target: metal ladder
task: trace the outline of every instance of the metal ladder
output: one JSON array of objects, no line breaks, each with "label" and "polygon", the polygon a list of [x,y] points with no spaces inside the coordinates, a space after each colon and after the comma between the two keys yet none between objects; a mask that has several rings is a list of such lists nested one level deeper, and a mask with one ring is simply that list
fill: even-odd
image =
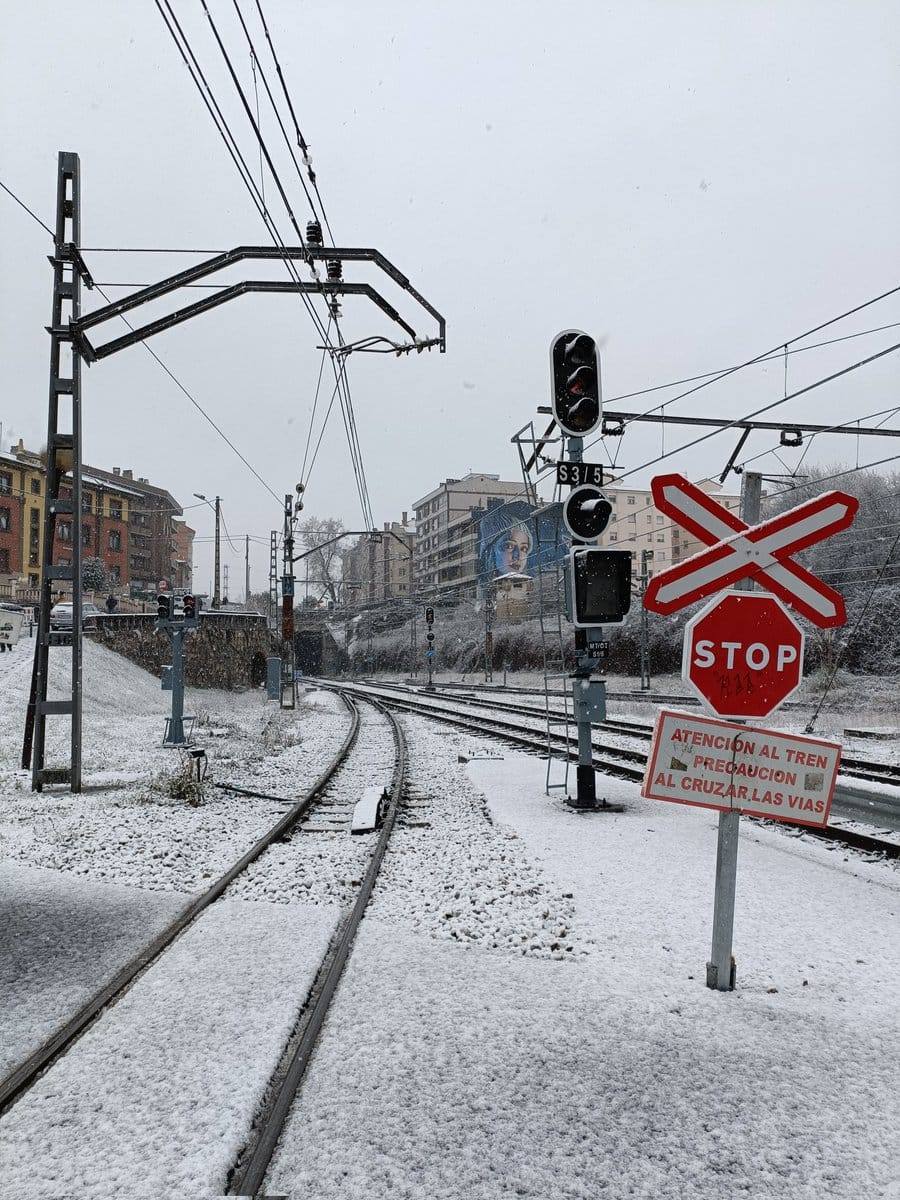
[{"label": "metal ladder", "polygon": [[[32,790],[41,791],[46,784],[68,784],[74,793],[82,789],[82,616],[81,361],[68,324],[80,316],[80,285],[83,278],[88,288],[94,285],[77,249],[80,241],[80,175],[78,154],[60,151],[58,158],[55,250],[51,259],[54,275],[52,307],[49,402],[46,473],[46,489],[41,556],[40,607],[31,686],[22,755],[22,768],[32,767]],[[45,766],[47,717],[68,715],[72,722],[68,765]],[[48,681],[51,646],[71,645],[70,693],[68,699],[48,700]],[[60,632],[49,628],[55,583],[72,584],[72,631]],[[55,562],[54,544],[58,517],[70,518],[70,559]],[[70,432],[60,432],[60,399],[68,397],[71,403]]]},{"label": "metal ladder", "polygon": [[[542,545],[548,547],[548,538],[541,539],[541,521],[539,517],[534,521],[538,568],[536,572],[538,617],[541,634],[546,734],[546,758],[545,793],[550,796],[554,790],[568,794],[568,781],[572,741],[569,690],[564,685],[562,721],[558,710],[551,710],[550,701],[551,684],[555,681],[566,681],[569,673],[565,659],[565,631],[563,625],[563,615],[565,611],[565,561],[553,561],[548,565],[543,564]],[[521,428],[511,439],[518,451],[526,497],[536,512],[542,503],[536,487],[543,471],[539,464],[540,452],[544,447],[561,441],[547,434],[538,438],[532,421]],[[551,530],[552,551],[555,560],[556,549],[563,534],[561,507],[557,507]],[[551,736],[553,732],[564,737],[564,748],[554,748]],[[553,501],[558,504],[560,497],[560,487],[555,485]]]}]

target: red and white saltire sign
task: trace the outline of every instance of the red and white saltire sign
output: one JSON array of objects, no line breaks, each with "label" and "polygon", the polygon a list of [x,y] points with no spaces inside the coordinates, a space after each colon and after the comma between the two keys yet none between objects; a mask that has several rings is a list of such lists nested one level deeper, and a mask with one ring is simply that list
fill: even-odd
[{"label": "red and white saltire sign", "polygon": [[841,753],[839,744],[778,731],[737,724],[663,708],[657,716],[649,761],[640,793],[647,798],[721,810],[734,810],[750,815],[792,823],[824,827],[828,820]]},{"label": "red and white saltire sign", "polygon": [[751,527],[680,474],[657,475],[652,482],[654,505],[710,547],[653,576],[645,594],[644,607],[666,616],[750,576],[817,626],[828,629],[846,623],[846,611],[842,595],[791,559],[794,554],[850,526],[860,506],[857,498],[839,491],[830,491],[768,520]]}]

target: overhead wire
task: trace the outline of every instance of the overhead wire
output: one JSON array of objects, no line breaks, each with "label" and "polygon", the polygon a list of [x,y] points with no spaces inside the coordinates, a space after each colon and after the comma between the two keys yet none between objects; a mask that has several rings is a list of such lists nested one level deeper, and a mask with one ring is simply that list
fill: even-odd
[{"label": "overhead wire", "polygon": [[[812,328],[765,351],[712,377],[648,410],[641,415],[648,416],[697,392],[720,380],[728,377],[772,355],[779,355],[783,349],[859,312],[872,305],[900,292],[900,284]],[[625,422],[625,427],[633,422],[629,421]],[[584,447],[594,444],[595,439]]]},{"label": "overhead wire", "polygon": [[[155,360],[191,403],[226,443],[254,476],[277,501],[278,496],[237,447],[211,417],[202,406],[157,354],[143,341],[142,346]],[[0,184],[43,229],[55,238],[55,235],[48,225],[44,222],[13,194],[1,181]],[[109,296],[104,292],[100,284],[93,285],[107,303],[111,303]],[[134,328],[123,315],[119,317],[133,333]],[[192,505],[186,508],[196,507]]]}]

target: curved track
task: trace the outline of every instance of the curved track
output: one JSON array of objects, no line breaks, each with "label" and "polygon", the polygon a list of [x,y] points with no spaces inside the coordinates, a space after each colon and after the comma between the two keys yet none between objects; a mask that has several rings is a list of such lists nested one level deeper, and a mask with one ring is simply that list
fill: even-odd
[{"label": "curved track", "polygon": [[[434,692],[414,692],[394,684],[333,684],[319,679],[320,686],[340,687],[357,695],[375,695],[388,707],[424,716],[476,733],[500,738],[530,752],[546,755],[548,747],[568,754],[571,761],[577,761],[577,753],[563,735],[526,729],[519,723],[490,715],[465,713],[466,697],[442,697]],[[835,841],[864,852],[879,854],[889,858],[900,858],[900,843],[832,823],[822,829],[803,825],[802,832],[824,840]],[[594,767],[601,772],[636,782],[642,782],[647,756],[644,751],[595,743],[593,758]],[[632,736],[632,722],[607,722],[597,728]],[[480,698],[471,698],[468,706],[480,709],[487,707]],[[544,710],[526,708],[530,717],[544,718]],[[511,712],[506,705],[493,701],[489,707]],[[442,698],[456,707],[441,705]]]},{"label": "curved track", "polygon": [[[289,834],[322,798],[332,779],[346,761],[357,740],[360,727],[360,714],[356,699],[338,688],[351,717],[348,732],[337,754],[300,799],[272,795],[225,783],[214,786],[241,794],[288,803],[290,807],[279,820],[202,893],[194,899],[151,941],[84,1004],[59,1029],[0,1082],[0,1113],[7,1111],[42,1073],[64,1054],[90,1026],[132,986],[135,982],[200,915],[224,894],[230,885],[275,842]],[[403,785],[406,758],[402,735],[395,720],[375,698],[359,697],[380,710],[389,720],[393,729],[397,760],[390,810],[359,894],[360,916],[370,894],[394,819],[399,795]]]}]

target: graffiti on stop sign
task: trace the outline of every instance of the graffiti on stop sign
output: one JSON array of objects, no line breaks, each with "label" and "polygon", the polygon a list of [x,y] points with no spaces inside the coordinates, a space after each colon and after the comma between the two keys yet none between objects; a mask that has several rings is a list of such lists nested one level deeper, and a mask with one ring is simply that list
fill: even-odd
[{"label": "graffiti on stop sign", "polygon": [[776,597],[764,593],[735,591],[726,593],[713,601],[691,619],[685,630],[682,673],[685,680],[713,713],[722,717],[749,719],[767,716],[798,690],[802,679],[804,636],[798,625]]}]

